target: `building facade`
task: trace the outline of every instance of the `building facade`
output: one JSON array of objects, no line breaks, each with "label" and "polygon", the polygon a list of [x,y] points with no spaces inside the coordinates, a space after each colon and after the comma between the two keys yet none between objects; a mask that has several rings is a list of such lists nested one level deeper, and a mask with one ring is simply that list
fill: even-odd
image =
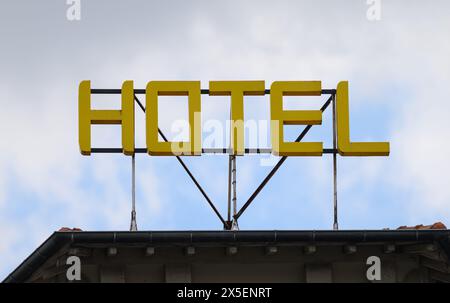
[{"label": "building facade", "polygon": [[[134,232],[89,232],[77,231],[55,232],[15,270],[3,282],[190,282],[388,282],[450,282],[449,256],[450,252],[450,230],[410,230],[357,231],[172,231]],[[79,266],[79,280],[69,281],[75,266]],[[72,259],[80,262],[69,263]]]}]

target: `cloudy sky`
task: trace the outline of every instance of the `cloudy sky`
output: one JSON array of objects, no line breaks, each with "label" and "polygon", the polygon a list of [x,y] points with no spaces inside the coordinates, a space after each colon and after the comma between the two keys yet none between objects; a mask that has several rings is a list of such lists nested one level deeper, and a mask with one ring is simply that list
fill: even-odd
[{"label": "cloudy sky", "polygon": [[[200,80],[204,89],[210,80],[265,80],[267,88],[274,80],[321,80],[324,88],[335,88],[339,81],[348,79],[350,86],[351,139],[355,141],[391,141],[391,157],[338,158],[339,221],[341,229],[367,229],[396,228],[401,225],[429,224],[438,221],[450,224],[449,96],[450,92],[450,3],[445,1],[382,1],[379,21],[367,17],[369,6],[365,0],[343,1],[128,1],[81,0],[81,20],[68,21],[66,0],[39,1],[3,0],[0,5],[0,150],[0,279],[2,279],[54,231],[64,226],[93,230],[128,230],[130,215],[130,158],[123,155],[105,155],[81,156],[79,152],[77,122],[78,83],[87,78],[94,88],[119,88],[124,80],[134,80],[136,88],[144,88],[149,80]],[[329,155],[315,158],[289,158],[239,221],[240,229],[330,229],[332,225],[332,163]],[[138,226],[140,230],[171,229],[222,229],[221,224],[175,159],[170,157],[151,157],[140,153],[137,157],[137,198]],[[226,156],[203,156],[184,159],[224,216],[226,211],[228,161]],[[238,159],[238,204],[242,205],[272,167],[261,165],[261,156],[246,156]],[[172,137],[171,120],[182,118],[186,112],[183,98],[164,98],[161,103],[161,129]],[[204,97],[202,118],[225,120],[228,116],[229,100],[225,97]],[[93,130],[93,146],[119,146],[121,129],[116,126],[95,126]],[[265,120],[269,118],[269,98],[265,97],[249,97],[245,104],[245,114],[248,119]],[[304,140],[324,142],[330,148],[330,113],[326,112],[322,126],[315,126]],[[145,116],[136,109],[136,146],[144,147]],[[96,96],[92,103],[99,108],[118,107],[119,96]],[[304,101],[305,106],[319,108],[326,98]],[[292,139],[303,127],[290,127],[287,135]],[[303,108],[302,99],[288,101],[291,107]]]}]

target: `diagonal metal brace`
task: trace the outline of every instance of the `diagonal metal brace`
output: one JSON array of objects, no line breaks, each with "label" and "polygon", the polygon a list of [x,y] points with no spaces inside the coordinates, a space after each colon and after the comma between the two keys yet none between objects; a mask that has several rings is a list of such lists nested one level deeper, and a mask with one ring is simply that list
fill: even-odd
[{"label": "diagonal metal brace", "polygon": [[[286,160],[289,156],[283,156],[278,162],[275,166],[265,178],[258,187],[249,198],[246,203],[242,206],[238,213],[233,216],[236,221],[243,213],[265,186],[281,166]],[[312,127],[312,125],[307,125],[302,132],[297,138],[294,142],[299,142],[302,140]],[[329,98],[320,109],[321,112],[324,112],[327,108],[331,102],[333,98],[333,95],[329,97]]]},{"label": "diagonal metal brace", "polygon": [[[189,176],[201,193],[204,197],[208,203],[225,227],[228,227],[229,224],[226,222],[217,209],[214,204],[208,196],[204,190],[195,178],[180,156],[176,156],[176,158]],[[134,98],[137,103],[142,110],[144,112],[145,112],[145,108],[138,98],[134,94]],[[166,137],[158,127],[158,132],[159,134],[165,142],[168,142],[168,139]]]}]

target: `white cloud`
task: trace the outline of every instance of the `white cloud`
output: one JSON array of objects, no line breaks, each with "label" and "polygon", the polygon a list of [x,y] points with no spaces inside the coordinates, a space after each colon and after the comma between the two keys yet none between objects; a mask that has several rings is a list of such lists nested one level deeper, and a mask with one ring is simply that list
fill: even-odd
[{"label": "white cloud", "polygon": [[[118,87],[125,79],[134,79],[136,87],[144,87],[148,80],[175,79],[201,80],[204,88],[209,80],[232,79],[264,79],[268,87],[273,80],[304,79],[323,79],[323,87],[334,87],[339,80],[349,80],[352,112],[363,111],[369,101],[374,107],[396,112],[385,117],[386,131],[367,135],[375,140],[391,140],[392,156],[387,159],[368,159],[340,162],[339,188],[355,207],[354,213],[370,215],[365,211],[376,208],[372,195],[379,186],[389,187],[389,191],[412,199],[401,201],[411,224],[426,223],[439,218],[450,223],[449,201],[450,161],[447,157],[450,109],[446,99],[449,94],[450,68],[448,30],[448,2],[383,1],[382,21],[370,22],[365,19],[367,8],[364,1],[347,2],[345,6],[331,1],[253,2],[200,2],[187,6],[180,2],[157,6],[137,1],[133,14],[124,14],[118,2],[104,7],[90,2],[79,23],[62,23],[65,11],[61,11],[61,21],[55,21],[56,8],[49,4],[37,5],[35,17],[28,11],[2,19],[0,37],[5,41],[1,56],[0,89],[1,152],[0,165],[0,227],[7,235],[1,245],[2,266],[13,267],[53,230],[63,225],[105,229],[124,229],[128,227],[130,206],[129,159],[122,156],[97,156],[89,158],[79,156],[77,142],[77,84],[84,79],[91,79],[94,87]],[[177,216],[165,213],[176,212],[176,203],[165,195],[172,171],[156,172],[157,166],[142,160],[138,170],[138,225],[155,227],[178,226]],[[317,160],[306,161],[300,172],[318,183],[309,189],[317,195],[317,208],[324,209],[330,204],[324,198],[330,191],[331,182],[328,167],[317,167]],[[213,165],[192,164],[208,189],[216,196],[227,192],[218,180],[226,180],[226,160],[220,175],[209,178]],[[250,191],[250,182],[257,169],[244,164],[241,171],[243,190]],[[266,227],[271,227],[274,222],[267,219],[272,206],[269,202],[256,210]],[[107,130],[97,132],[96,144],[105,143],[118,134]],[[17,202],[17,191],[27,195],[34,210],[27,212],[28,204]],[[143,144],[144,124],[141,115],[136,126],[139,140]],[[16,256],[15,248],[20,241],[29,241]],[[52,13],[38,22],[36,17],[45,15],[45,11]],[[192,184],[180,184],[190,192]],[[18,14],[18,8],[11,7],[11,13]],[[260,227],[260,221],[247,222]],[[352,195],[353,188],[363,189]],[[354,141],[367,139],[355,136]],[[117,23],[119,14],[124,22]],[[83,184],[87,178],[91,184]]]}]

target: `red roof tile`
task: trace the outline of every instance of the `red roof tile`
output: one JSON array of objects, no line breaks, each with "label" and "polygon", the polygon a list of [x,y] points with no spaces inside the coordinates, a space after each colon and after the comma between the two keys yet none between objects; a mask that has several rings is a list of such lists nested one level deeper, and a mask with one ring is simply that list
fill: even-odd
[{"label": "red roof tile", "polygon": [[431,225],[422,225],[422,224],[414,226],[409,227],[407,226],[401,226],[397,229],[413,229],[420,230],[437,229],[447,229],[447,227],[441,222],[437,222]]},{"label": "red roof tile", "polygon": [[59,229],[58,232],[68,232],[79,231],[83,231],[79,228],[72,228],[72,229],[67,227],[63,227]]}]

